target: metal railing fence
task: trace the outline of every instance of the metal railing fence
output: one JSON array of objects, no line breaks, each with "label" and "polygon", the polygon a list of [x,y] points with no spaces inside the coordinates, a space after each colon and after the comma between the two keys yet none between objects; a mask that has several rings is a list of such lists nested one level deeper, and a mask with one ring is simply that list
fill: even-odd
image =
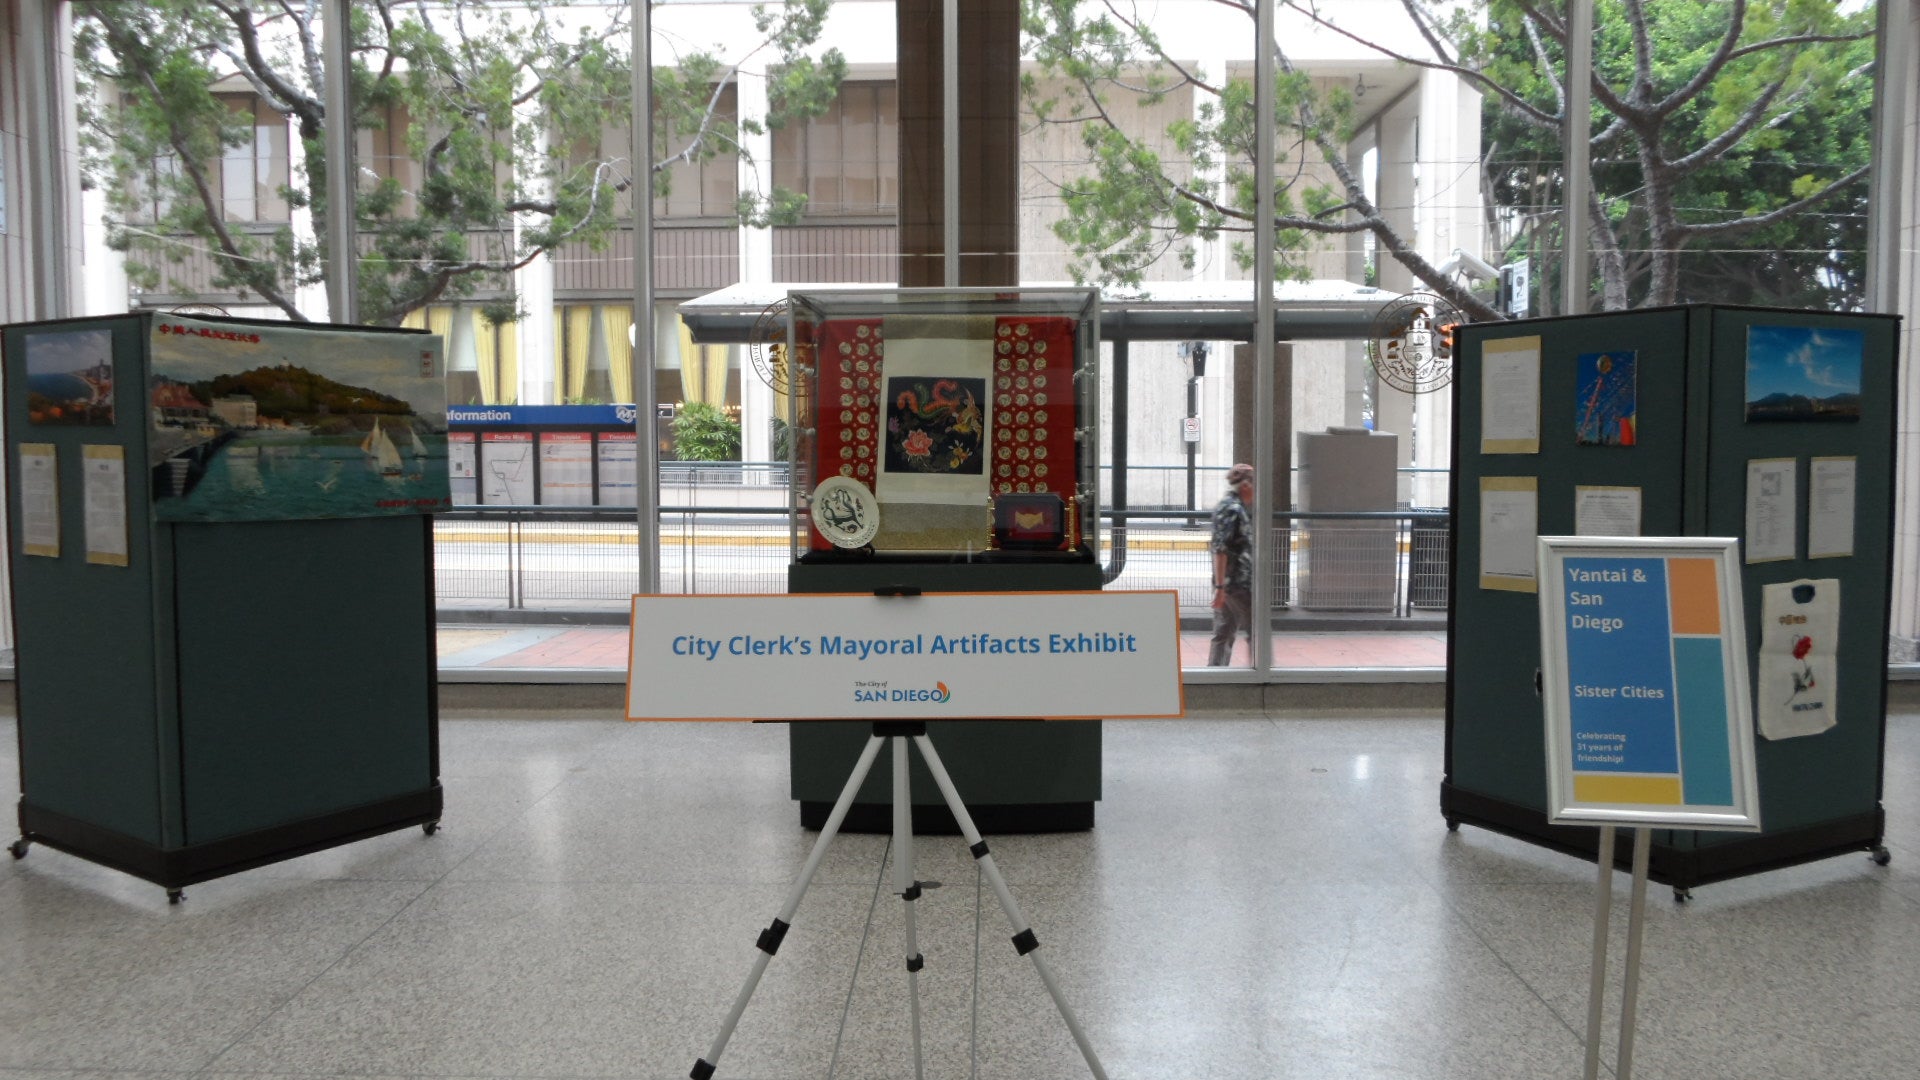
[{"label": "metal railing fence", "polygon": [[[612,507],[472,506],[440,515],[435,523],[436,591],[442,609],[620,610],[640,588],[637,526],[631,509]],[[1274,560],[1273,608],[1400,618],[1444,612],[1447,602],[1448,512],[1417,510],[1364,513],[1289,513],[1276,515],[1271,554]],[[661,509],[659,567],[660,591],[680,594],[785,592],[792,522],[784,507],[670,507]],[[1183,618],[1205,619],[1211,610],[1209,513],[1202,511],[1109,511],[1103,514],[1101,564],[1118,569],[1113,588],[1176,590]]]}]

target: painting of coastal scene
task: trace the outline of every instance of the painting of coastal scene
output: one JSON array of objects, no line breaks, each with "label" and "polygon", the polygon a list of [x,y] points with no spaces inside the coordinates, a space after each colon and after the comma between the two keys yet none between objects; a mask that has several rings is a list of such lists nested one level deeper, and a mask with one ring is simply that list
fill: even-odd
[{"label": "painting of coastal scene", "polygon": [[156,321],[151,344],[151,480],[156,519],[173,522],[263,521],[434,513],[450,505],[441,339],[432,336],[304,329],[291,324],[217,323],[171,317]]},{"label": "painting of coastal scene", "polygon": [[1852,422],[1860,419],[1864,339],[1862,331],[1805,327],[1756,325],[1748,328],[1746,420],[1751,421],[1829,421]]},{"label": "painting of coastal scene", "polygon": [[115,419],[111,331],[103,328],[26,333],[24,347],[27,368],[29,421],[36,425],[112,425]]}]

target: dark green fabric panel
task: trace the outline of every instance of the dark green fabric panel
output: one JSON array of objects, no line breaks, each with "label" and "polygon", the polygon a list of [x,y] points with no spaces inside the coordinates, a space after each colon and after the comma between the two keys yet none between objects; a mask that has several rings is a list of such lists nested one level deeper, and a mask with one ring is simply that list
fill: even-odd
[{"label": "dark green fabric panel", "polygon": [[[149,843],[163,843],[163,729],[171,712],[156,695],[156,655],[164,653],[172,626],[156,623],[156,592],[164,587],[164,567],[157,567],[144,524],[148,517],[145,320],[137,316],[7,327],[3,336],[6,391],[8,522],[13,589],[23,797],[39,807]],[[28,334],[102,330],[111,333],[116,407],[112,426],[37,425],[29,423],[25,341]],[[86,560],[82,447],[119,444],[126,455],[129,566],[89,565]],[[23,442],[54,444],[57,452],[61,550],[59,558],[23,556],[18,445]]]},{"label": "dark green fabric panel", "polygon": [[[1669,309],[1570,319],[1547,319],[1463,327],[1456,381],[1455,565],[1452,586],[1450,777],[1458,787],[1544,810],[1546,801],[1543,714],[1533,683],[1540,663],[1537,595],[1480,588],[1480,482],[1483,477],[1528,476],[1537,478],[1540,535],[1572,534],[1576,486],[1637,486],[1642,490],[1644,535],[1674,535],[1684,531],[1681,471],[1687,424],[1687,312]],[[1541,338],[1540,453],[1481,455],[1481,359],[1486,342],[1530,335]],[[1578,356],[1624,350],[1636,353],[1638,432],[1634,446],[1584,446],[1576,444]]]},{"label": "dark green fabric panel", "polygon": [[[1897,321],[1889,318],[1721,308],[1712,313],[1712,440],[1708,455],[1707,528],[1711,535],[1740,535],[1744,528],[1747,461],[1754,458],[1796,457],[1797,559],[1743,565],[1749,656],[1755,657],[1760,641],[1762,592],[1765,584],[1833,577],[1841,582],[1841,638],[1836,652],[1837,726],[1819,735],[1776,741],[1756,740],[1762,823],[1769,831],[1808,825],[1871,811],[1879,804],[1884,703],[1897,376]],[[1861,418],[1856,422],[1746,422],[1747,328],[1757,325],[1861,330],[1864,341]],[[1855,553],[1849,558],[1807,559],[1810,458],[1826,456],[1856,456]],[[1757,679],[1757,657],[1749,674]]]},{"label": "dark green fabric panel", "polygon": [[189,842],[195,844],[429,788],[431,784],[431,680],[434,676],[427,541],[431,518],[409,517],[174,526],[180,629],[182,768]]},{"label": "dark green fabric panel", "polygon": [[[1743,535],[1747,462],[1754,458],[1797,458],[1798,553],[1806,553],[1809,462],[1815,455],[1856,457],[1855,553],[1852,557],[1743,565],[1750,678],[1756,676],[1763,585],[1805,578],[1838,578],[1842,584],[1842,639],[1838,648],[1839,725],[1822,735],[1773,742],[1756,738],[1762,822],[1770,833],[1871,813],[1879,804],[1897,385],[1897,320],[1882,317],[1735,308],[1692,307],[1464,327],[1456,394],[1456,559],[1452,605],[1448,770],[1455,786],[1527,806],[1545,807],[1544,734],[1532,676],[1539,663],[1536,596],[1478,589],[1479,483],[1482,476],[1540,476],[1540,531],[1544,536],[1572,532],[1572,488],[1581,484],[1641,486],[1645,500],[1643,535]],[[1746,422],[1747,329],[1756,324],[1858,329],[1864,336],[1862,415],[1858,422]],[[1542,337],[1542,446],[1540,455],[1481,455],[1480,359],[1486,341],[1532,334]],[[1639,440],[1634,448],[1575,446],[1571,426],[1573,363],[1580,353],[1634,348],[1639,358]],[[1663,830],[1662,845],[1688,849],[1735,841],[1733,835]]]}]

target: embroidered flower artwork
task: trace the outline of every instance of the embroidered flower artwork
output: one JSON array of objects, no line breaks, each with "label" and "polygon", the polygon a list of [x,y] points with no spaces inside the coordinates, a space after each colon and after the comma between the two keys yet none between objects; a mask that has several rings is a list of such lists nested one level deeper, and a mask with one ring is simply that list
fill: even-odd
[{"label": "embroidered flower artwork", "polygon": [[981,449],[986,379],[979,378],[896,377],[888,380],[887,417],[885,448],[887,470],[942,474],[978,475],[982,473]]}]

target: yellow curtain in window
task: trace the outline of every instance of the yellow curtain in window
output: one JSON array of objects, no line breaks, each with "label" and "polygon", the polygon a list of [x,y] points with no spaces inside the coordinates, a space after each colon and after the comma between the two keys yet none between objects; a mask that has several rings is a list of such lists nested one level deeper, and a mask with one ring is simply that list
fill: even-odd
[{"label": "yellow curtain in window", "polygon": [[518,322],[510,322],[499,326],[500,377],[502,384],[499,404],[517,404],[519,385]]},{"label": "yellow curtain in window", "polygon": [[499,391],[502,380],[496,360],[497,346],[497,334],[494,326],[476,313],[460,307],[457,312],[459,318],[469,320],[478,357],[478,370],[482,404],[503,404]]},{"label": "yellow curtain in window", "polygon": [[634,402],[633,363],[633,347],[629,335],[633,324],[631,305],[615,304],[604,306],[603,311],[607,334],[612,390],[616,402],[629,403]]},{"label": "yellow curtain in window", "polygon": [[[565,342],[563,394],[565,401],[578,401],[584,394],[589,361],[589,349],[592,309],[590,305],[576,305],[556,310],[556,325],[565,325]],[[560,321],[564,310],[564,324]]]},{"label": "yellow curtain in window", "polygon": [[687,402],[698,402],[721,406],[725,404],[730,350],[724,345],[696,345],[693,341],[690,329],[683,320],[679,320],[681,372],[683,400]]},{"label": "yellow curtain in window", "polygon": [[517,403],[519,371],[517,344],[518,324],[511,322],[497,325],[473,312],[482,396],[485,403],[509,405]]},{"label": "yellow curtain in window", "polygon": [[411,329],[424,329],[443,338],[443,350],[446,344],[445,340],[450,333],[452,318],[452,308],[445,306],[433,306],[425,308],[417,308],[409,312],[403,317],[402,326]]}]

